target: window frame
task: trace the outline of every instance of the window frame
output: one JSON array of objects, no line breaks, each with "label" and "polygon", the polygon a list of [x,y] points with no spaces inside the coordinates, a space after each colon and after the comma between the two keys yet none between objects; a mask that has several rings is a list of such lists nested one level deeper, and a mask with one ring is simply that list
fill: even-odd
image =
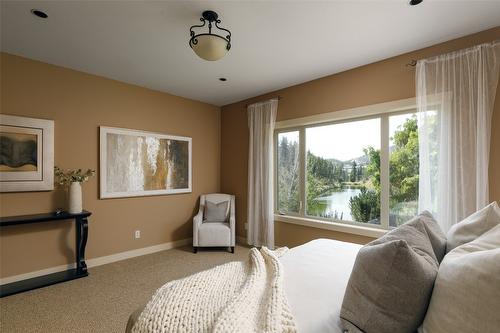
[{"label": "window frame", "polygon": [[[356,108],[277,122],[274,130],[273,139],[274,212],[276,220],[289,223],[311,226],[326,229],[333,229],[327,225],[334,225],[333,230],[337,230],[336,225],[340,231],[369,236],[373,234],[362,229],[372,229],[377,236],[391,229],[389,225],[389,216],[390,182],[389,173],[390,169],[389,134],[389,117],[396,115],[417,112],[415,97],[407,99]],[[306,210],[307,205],[306,190],[306,175],[307,171],[306,150],[306,129],[310,128],[380,118],[380,164],[381,202],[380,221],[379,225],[353,221],[332,219],[307,215]],[[299,179],[299,213],[290,212],[282,213],[278,210],[278,169],[277,165],[278,151],[278,135],[282,133],[293,132],[299,131],[299,168],[300,172]]]}]

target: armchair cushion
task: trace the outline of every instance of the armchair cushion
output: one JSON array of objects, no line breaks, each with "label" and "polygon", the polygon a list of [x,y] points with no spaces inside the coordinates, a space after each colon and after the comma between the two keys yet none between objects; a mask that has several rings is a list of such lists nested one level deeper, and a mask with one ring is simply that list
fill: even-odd
[{"label": "armchair cushion", "polygon": [[202,223],[199,229],[199,233],[198,238],[199,242],[198,246],[231,246],[231,231],[230,227],[228,223],[218,222],[211,223]]},{"label": "armchair cushion", "polygon": [[206,201],[204,216],[205,214],[205,222],[223,222],[227,221],[228,205],[228,201],[224,201],[219,203],[214,203],[210,201]]}]

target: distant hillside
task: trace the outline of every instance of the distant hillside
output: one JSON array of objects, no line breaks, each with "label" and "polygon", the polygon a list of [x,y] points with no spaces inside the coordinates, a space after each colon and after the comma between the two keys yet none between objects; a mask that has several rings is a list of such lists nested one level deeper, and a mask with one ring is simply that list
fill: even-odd
[{"label": "distant hillside", "polygon": [[365,155],[349,160],[342,162],[345,164],[353,164],[353,162],[356,162],[357,165],[365,165],[369,164],[369,157],[366,155]]},{"label": "distant hillside", "polygon": [[[356,157],[356,158],[340,162],[340,161],[338,162],[345,164],[351,164],[355,161],[357,165],[366,165],[370,163],[369,158],[367,155],[363,155],[363,156]],[[394,150],[395,146],[390,146],[389,149],[390,154]],[[337,161],[336,159],[335,161]]]},{"label": "distant hillside", "polygon": [[342,164],[346,163],[337,159],[331,158],[327,159],[326,160],[331,162],[335,164]]}]

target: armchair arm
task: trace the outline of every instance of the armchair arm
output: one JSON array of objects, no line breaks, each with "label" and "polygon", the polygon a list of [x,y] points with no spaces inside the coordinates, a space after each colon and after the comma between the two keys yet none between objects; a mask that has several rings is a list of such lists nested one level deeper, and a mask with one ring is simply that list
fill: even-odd
[{"label": "armchair arm", "polygon": [[203,218],[204,204],[200,203],[199,212],[193,218],[193,246],[198,246],[198,229],[201,224],[202,224]]},{"label": "armchair arm", "polygon": [[235,202],[235,197],[236,196],[232,195],[230,204],[231,204],[230,214],[229,221],[231,233],[231,246],[235,246]]}]

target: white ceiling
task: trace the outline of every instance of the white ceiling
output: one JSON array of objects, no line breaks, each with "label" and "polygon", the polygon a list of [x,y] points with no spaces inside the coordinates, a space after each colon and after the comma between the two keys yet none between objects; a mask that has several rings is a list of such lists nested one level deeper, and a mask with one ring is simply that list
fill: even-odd
[{"label": "white ceiling", "polygon": [[[342,71],[410,51],[497,26],[500,22],[500,1],[425,0],[422,4],[411,8],[405,0],[377,1],[373,0],[316,2],[306,1],[45,1],[1,1],[1,50],[10,53],[210,103],[216,105],[224,105],[250,97]],[[216,62],[207,62],[197,57],[188,46],[189,26],[199,23],[202,10],[216,10],[224,26],[232,31],[232,48],[226,57]],[[45,21],[30,14],[32,7],[48,12],[49,17]],[[218,77],[228,77],[228,82],[219,82]]]}]

